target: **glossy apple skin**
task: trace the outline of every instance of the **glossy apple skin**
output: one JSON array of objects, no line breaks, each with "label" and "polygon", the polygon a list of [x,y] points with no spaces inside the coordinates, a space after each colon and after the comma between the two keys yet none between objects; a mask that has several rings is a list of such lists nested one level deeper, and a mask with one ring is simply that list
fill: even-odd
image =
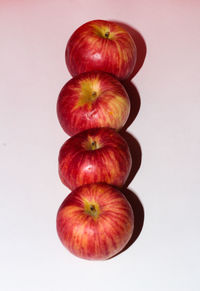
[{"label": "glossy apple skin", "polygon": [[107,73],[101,72],[89,72],[87,73],[83,73],[75,77],[65,84],[59,95],[57,103],[57,115],[60,123],[65,132],[70,136],[90,128],[105,127],[110,127],[118,130],[122,128],[127,121],[130,111],[130,103],[129,98],[124,88],[118,80]]},{"label": "glossy apple skin", "polygon": [[[107,72],[115,76],[119,79],[127,79],[133,71],[137,57],[137,52],[135,44],[132,38],[128,32],[117,24],[113,22],[101,20],[93,20],[82,25],[73,33],[67,44],[65,56],[68,69],[72,76],[75,76],[81,73],[91,71],[102,71]],[[107,33],[109,36],[105,37]]]},{"label": "glossy apple skin", "polygon": [[[100,184],[92,184],[83,186],[78,188],[69,194],[63,202],[60,207],[57,214],[57,232],[60,239],[64,246],[73,254],[81,258],[91,260],[104,260],[109,258],[120,252],[125,246],[131,237],[134,227],[134,215],[131,206],[123,194],[119,190],[106,184]],[[93,211],[89,211],[91,206],[92,206]]]},{"label": "glossy apple skin", "polygon": [[132,159],[127,142],[114,130],[110,128],[97,128],[95,129],[90,129],[77,134],[67,140],[60,149],[58,161],[59,167],[59,173],[61,181],[69,188],[73,190],[81,185],[102,182],[120,187],[123,186],[130,172],[132,164]]}]

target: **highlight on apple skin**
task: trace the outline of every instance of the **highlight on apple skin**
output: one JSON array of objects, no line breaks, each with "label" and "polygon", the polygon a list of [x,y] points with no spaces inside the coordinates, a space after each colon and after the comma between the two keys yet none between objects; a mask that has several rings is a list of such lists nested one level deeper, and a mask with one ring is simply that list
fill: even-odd
[{"label": "highlight on apple skin", "polygon": [[118,253],[126,246],[132,235],[134,227],[134,215],[131,207],[128,201],[122,193],[117,189],[106,184],[102,184],[100,183],[81,186],[69,194],[63,202],[60,207],[57,214],[57,233],[63,245],[73,254],[81,258],[91,260],[104,260],[110,258]]},{"label": "highlight on apple skin", "polygon": [[127,179],[132,165],[132,160],[129,148],[127,142],[122,137],[122,136],[113,129],[109,128],[98,128],[94,129],[90,129],[77,134],[67,140],[60,149],[58,160],[59,168],[59,175],[61,180],[66,186],[72,190],[82,185],[87,184],[103,182],[109,184],[119,187],[123,186]]},{"label": "highlight on apple skin", "polygon": [[125,89],[117,79],[106,73],[102,72],[90,72],[86,73],[83,73],[73,78],[65,84],[59,95],[57,103],[57,115],[60,123],[65,132],[70,136],[90,128],[105,127],[110,127],[118,130],[122,128],[127,121],[130,111],[130,101]]},{"label": "highlight on apple skin", "polygon": [[102,71],[107,72],[115,76],[119,79],[127,79],[133,71],[137,57],[137,50],[134,41],[128,32],[123,28],[114,22],[102,20],[94,20],[81,25],[72,35],[67,44],[65,55],[66,62],[68,69],[72,76],[75,76],[81,73],[91,71]]}]

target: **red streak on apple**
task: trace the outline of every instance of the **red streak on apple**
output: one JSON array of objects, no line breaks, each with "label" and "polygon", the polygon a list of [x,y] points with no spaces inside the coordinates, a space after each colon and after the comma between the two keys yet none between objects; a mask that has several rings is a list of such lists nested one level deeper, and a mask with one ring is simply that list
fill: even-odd
[{"label": "red streak on apple", "polygon": [[124,184],[130,172],[132,161],[131,156],[127,142],[114,130],[110,128],[97,128],[87,130],[76,135],[67,140],[60,149],[59,158],[59,174],[62,182],[72,190],[82,185],[87,184],[102,182],[120,187]]},{"label": "red streak on apple", "polygon": [[62,243],[70,252],[79,257],[90,260],[104,260],[113,256],[122,250],[129,240],[133,232],[134,224],[134,215],[131,206],[123,194],[118,190],[106,184],[99,183],[82,186],[71,192],[63,202],[58,211],[57,218],[57,229],[58,235]]}]

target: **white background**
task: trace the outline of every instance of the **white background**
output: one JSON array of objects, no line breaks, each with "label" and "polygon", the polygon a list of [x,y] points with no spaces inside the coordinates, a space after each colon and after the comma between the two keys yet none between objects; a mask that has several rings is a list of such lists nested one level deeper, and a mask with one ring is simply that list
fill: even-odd
[{"label": "white background", "polygon": [[[200,4],[199,0],[165,1],[126,0],[110,1],[75,0],[41,1],[0,1],[0,187],[0,276],[0,290],[5,291],[18,290],[22,291],[93,290],[178,291],[195,291],[200,290],[198,270],[199,266],[200,224],[200,178],[200,129],[200,84],[199,80],[200,56]],[[129,187],[139,198],[143,206],[145,214],[143,228],[137,240],[123,253],[108,261],[98,262],[87,261],[74,257],[62,246],[56,234],[55,221],[58,207],[69,192],[60,182],[57,171],[57,159],[59,148],[68,137],[62,130],[57,120],[56,111],[56,101],[61,88],[70,77],[65,65],[64,53],[67,40],[75,29],[82,24],[93,19],[113,19],[126,23],[140,32],[147,46],[147,54],[143,65],[133,81],[140,95],[141,105],[138,115],[128,130],[138,140],[142,150],[142,161],[140,169]]]}]

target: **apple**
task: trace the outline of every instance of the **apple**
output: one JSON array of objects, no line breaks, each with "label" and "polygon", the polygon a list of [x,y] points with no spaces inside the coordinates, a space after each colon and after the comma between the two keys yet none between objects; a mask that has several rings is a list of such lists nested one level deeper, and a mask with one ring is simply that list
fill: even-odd
[{"label": "apple", "polygon": [[130,34],[123,28],[114,22],[101,20],[94,20],[81,25],[72,35],[67,44],[65,55],[66,62],[68,69],[72,76],[75,76],[81,73],[95,70],[107,72],[115,76],[120,79],[127,79],[133,71],[136,62],[137,54],[136,46]]},{"label": "apple", "polygon": [[61,148],[59,153],[58,162],[60,179],[66,186],[72,190],[82,185],[87,184],[103,182],[120,187],[123,186],[130,172],[132,160],[127,142],[114,129],[108,128],[94,128],[79,133],[73,136],[66,141]]},{"label": "apple", "polygon": [[83,73],[73,78],[65,84],[59,95],[57,103],[57,113],[60,124],[66,133],[71,136],[77,133],[90,128],[105,127],[110,127],[118,130],[121,129],[127,120],[130,112],[130,103],[129,98],[124,88],[118,80],[107,73],[101,72],[86,72],[88,73]]},{"label": "apple", "polygon": [[57,233],[63,245],[73,254],[81,258],[92,260],[104,260],[110,258],[121,251],[128,242],[132,235],[134,227],[134,215],[131,207],[128,201],[120,191],[109,185],[100,183],[81,186],[70,193],[65,199],[58,210],[57,217]]}]

